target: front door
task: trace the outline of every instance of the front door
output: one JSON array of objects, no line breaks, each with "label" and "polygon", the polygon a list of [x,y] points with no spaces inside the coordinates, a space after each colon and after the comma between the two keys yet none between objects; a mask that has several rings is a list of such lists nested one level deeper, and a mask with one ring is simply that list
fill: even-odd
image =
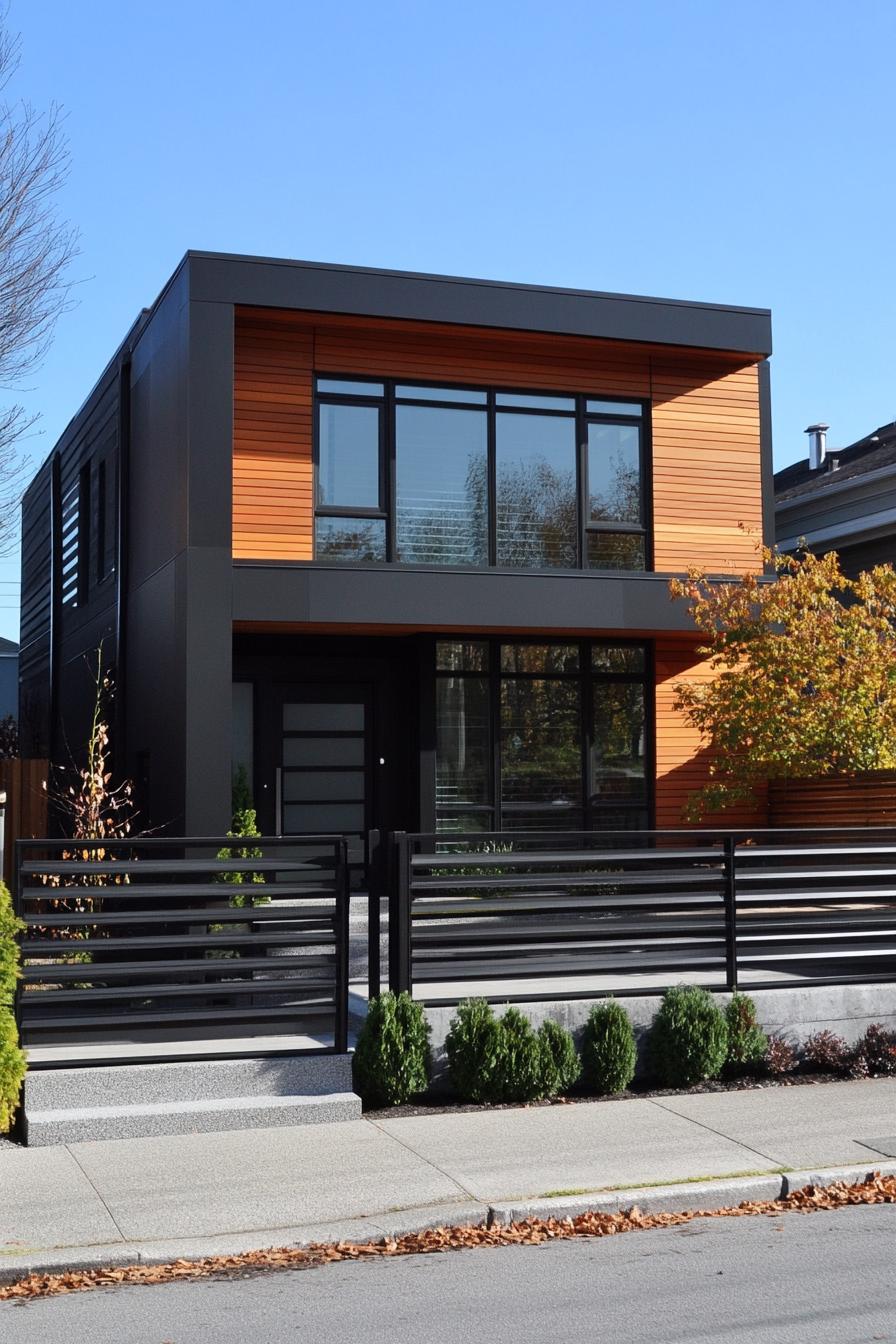
[{"label": "front door", "polygon": [[354,887],[363,882],[366,838],[375,814],[371,754],[372,732],[372,688],[363,684],[335,684],[302,683],[283,688],[280,721],[281,752],[278,771],[276,808],[279,833],[286,835],[319,834],[345,834]]}]

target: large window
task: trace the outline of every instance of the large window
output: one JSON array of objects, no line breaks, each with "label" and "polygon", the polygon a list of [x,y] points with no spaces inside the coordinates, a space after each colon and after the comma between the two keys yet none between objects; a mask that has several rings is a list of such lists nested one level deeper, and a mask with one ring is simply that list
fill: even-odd
[{"label": "large window", "polygon": [[645,404],[568,395],[333,377],[316,379],[316,495],[315,556],[328,560],[385,561],[423,565],[551,569],[645,570],[649,565],[645,479]]},{"label": "large window", "polygon": [[580,641],[551,642],[439,641],[436,647],[436,817],[438,829],[455,831],[605,829],[634,829],[648,825],[646,653],[644,645]]}]

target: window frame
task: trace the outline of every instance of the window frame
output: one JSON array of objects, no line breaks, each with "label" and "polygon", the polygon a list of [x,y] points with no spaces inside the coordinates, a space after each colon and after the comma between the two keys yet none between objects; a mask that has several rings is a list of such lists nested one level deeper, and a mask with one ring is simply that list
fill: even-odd
[{"label": "window frame", "polygon": [[[349,563],[421,568],[396,559],[397,535],[396,404],[478,410],[486,415],[488,559],[486,566],[453,564],[432,567],[447,570],[479,572],[486,568],[515,573],[587,573],[620,576],[653,572],[651,399],[591,391],[579,392],[550,388],[531,388],[403,377],[391,377],[314,370],[312,394],[312,493],[314,516],[384,520],[385,528],[385,560],[348,562],[317,555],[316,527],[312,528],[314,560],[342,565]],[[574,419],[577,524],[575,569],[555,568],[512,569],[497,563],[497,416],[501,412]],[[379,465],[380,509],[367,509],[317,504],[320,462],[320,406],[327,404],[370,406],[379,409]],[[589,423],[624,424],[639,429],[640,521],[636,523],[592,522],[589,517],[588,428]],[[644,538],[644,569],[600,569],[587,566],[588,535],[594,533],[637,536]],[[398,387],[416,387],[485,394],[484,403],[396,395]],[[496,396],[538,396],[571,399],[575,409],[497,405]],[[367,395],[317,389],[320,380],[366,384],[384,390]],[[610,401],[634,408],[631,417],[586,410],[588,401]]]},{"label": "window frame", "polygon": [[[505,833],[502,771],[501,728],[502,684],[504,680],[555,681],[577,681],[579,688],[580,813],[584,832],[623,831],[633,828],[594,826],[594,816],[599,812],[617,814],[620,818],[640,816],[639,828],[652,829],[655,817],[656,760],[655,753],[655,652],[651,641],[621,638],[581,638],[558,635],[476,636],[461,632],[440,634],[432,641],[432,681],[451,677],[485,679],[488,686],[489,718],[488,729],[490,757],[489,800],[486,804],[455,804],[452,809],[455,816],[485,819],[490,825],[484,833]],[[644,791],[641,798],[622,798],[592,803],[592,767],[594,752],[594,720],[595,688],[603,684],[640,685],[644,692]],[[506,672],[501,665],[501,647],[544,645],[574,646],[578,652],[578,668],[558,671]],[[486,670],[455,670],[438,667],[437,645],[453,643],[481,643],[487,648]],[[642,671],[606,671],[593,667],[592,650],[597,647],[628,647],[643,652]],[[433,751],[432,831],[438,831],[438,762]],[[433,694],[433,713],[438,700]],[[438,725],[434,722],[434,740]]]}]

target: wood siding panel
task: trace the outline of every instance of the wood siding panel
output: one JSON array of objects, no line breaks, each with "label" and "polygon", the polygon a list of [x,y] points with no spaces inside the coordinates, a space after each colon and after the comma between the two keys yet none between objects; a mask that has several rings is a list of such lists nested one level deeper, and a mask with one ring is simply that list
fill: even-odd
[{"label": "wood siding panel", "polygon": [[762,537],[762,507],[757,366],[720,371],[718,363],[675,355],[655,358],[652,365],[652,404],[654,533],[654,568],[661,572],[681,572],[693,564],[716,573],[740,574],[760,564],[756,549]]},{"label": "wood siding panel", "polygon": [[[708,662],[697,653],[694,642],[670,638],[657,640],[655,647],[655,716],[656,766],[655,807],[657,828],[674,828],[684,825],[684,810],[690,795],[709,782],[710,757],[701,740],[700,734],[686,722],[684,715],[675,708],[676,689],[681,684],[707,682],[710,676]],[[728,809],[709,817],[704,824],[710,827],[724,828],[767,824],[764,797],[756,808],[741,807]]]},{"label": "wood siding panel", "polygon": [[2,856],[2,874],[7,886],[12,885],[14,874],[15,844],[16,839],[46,838],[48,825],[47,784],[49,767],[47,760],[14,758],[0,761],[0,788],[6,792],[7,799],[5,817],[4,849]]},{"label": "wood siding panel", "polygon": [[769,825],[790,828],[845,826],[893,826],[896,822],[896,771],[890,770],[853,775],[831,776],[802,780],[774,780],[769,783]]},{"label": "wood siding panel", "polygon": [[234,381],[234,422],[233,551],[235,558],[282,559],[310,559],[313,553],[312,452],[311,402],[312,332],[239,317],[236,326]]}]

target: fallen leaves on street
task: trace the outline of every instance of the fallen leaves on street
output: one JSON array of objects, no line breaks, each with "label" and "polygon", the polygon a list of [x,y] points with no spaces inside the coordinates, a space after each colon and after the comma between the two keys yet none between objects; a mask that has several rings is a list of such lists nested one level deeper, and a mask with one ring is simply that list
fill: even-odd
[{"label": "fallen leaves on street", "polygon": [[773,1201],[746,1201],[733,1208],[645,1214],[637,1208],[618,1213],[587,1212],[571,1218],[533,1218],[507,1224],[438,1227],[398,1237],[365,1242],[314,1243],[303,1246],[284,1247],[154,1265],[137,1264],[111,1269],[71,1270],[53,1274],[34,1274],[0,1288],[0,1300],[23,1300],[128,1284],[156,1284],[187,1279],[242,1276],[269,1270],[296,1269],[343,1261],[425,1254],[483,1246],[531,1245],[579,1237],[603,1237],[641,1230],[680,1226],[696,1219],[772,1215],[836,1210],[847,1206],[896,1203],[896,1177],[874,1174],[868,1181],[852,1185],[841,1182],[826,1186],[810,1185]]}]

